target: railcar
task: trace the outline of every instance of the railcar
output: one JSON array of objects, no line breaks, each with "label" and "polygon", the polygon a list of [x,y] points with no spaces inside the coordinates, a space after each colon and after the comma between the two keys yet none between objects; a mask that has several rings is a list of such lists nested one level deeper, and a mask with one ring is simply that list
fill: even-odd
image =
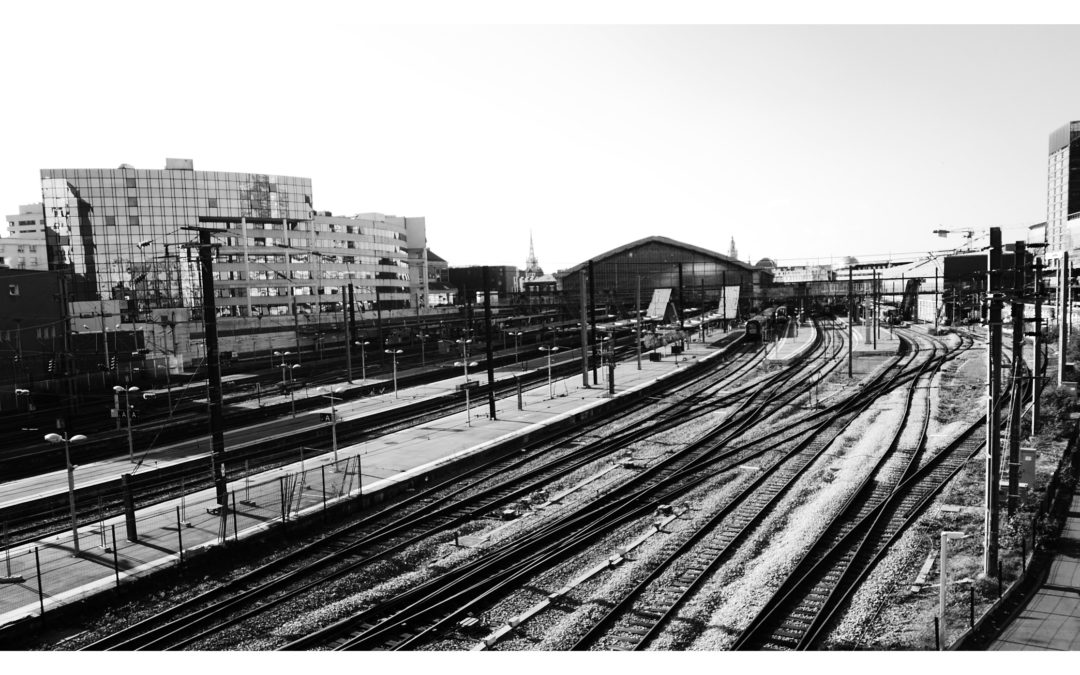
[{"label": "railcar", "polygon": [[748,340],[754,342],[758,342],[762,341],[764,325],[767,320],[765,316],[759,314],[747,320],[744,329],[746,335]]}]

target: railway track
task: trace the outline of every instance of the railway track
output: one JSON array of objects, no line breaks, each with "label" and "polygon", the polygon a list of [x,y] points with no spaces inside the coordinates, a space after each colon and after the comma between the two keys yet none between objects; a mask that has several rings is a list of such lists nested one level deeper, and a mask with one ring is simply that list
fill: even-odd
[{"label": "railway track", "polygon": [[[289,645],[291,649],[308,648],[316,644],[343,649],[366,649],[377,648],[406,649],[416,647],[439,632],[452,629],[454,620],[466,612],[480,612],[486,601],[523,583],[532,575],[553,564],[567,552],[598,538],[602,532],[655,511],[658,504],[671,501],[710,478],[696,476],[693,459],[681,467],[667,466],[660,476],[667,474],[657,485],[642,486],[620,503],[603,505],[602,516],[589,507],[565,520],[596,523],[584,530],[567,532],[562,523],[555,523],[528,540],[498,551],[477,563],[475,570],[460,570],[457,577],[410,592]],[[740,459],[731,453],[727,457],[735,460],[725,468],[733,468]],[[698,470],[710,462],[698,464]],[[450,603],[459,603],[450,610]]]},{"label": "railway track", "polygon": [[[371,516],[281,560],[272,563],[224,587],[91,645],[88,649],[154,649],[183,647],[271,608],[317,586],[392,555],[425,538],[540,489],[544,485],[645,435],[659,433],[691,417],[708,411],[713,402],[702,400],[701,389],[727,386],[760,360],[761,354],[742,349],[744,359],[732,359],[725,368],[726,374],[706,376],[684,387],[690,391],[655,417],[655,423],[636,427],[595,443],[566,452],[560,457],[501,482],[497,479],[551,454],[552,443],[530,449],[528,455],[510,462],[502,459],[433,488]],[[586,429],[561,445],[585,442],[593,431]],[[496,483],[478,492],[476,486],[491,482]]]},{"label": "railway track", "polygon": [[830,622],[837,617],[844,604],[892,543],[945,485],[984,444],[980,432],[986,422],[984,418],[965,429],[947,446],[920,464],[919,455],[925,448],[925,434],[918,448],[904,468],[899,482],[890,483],[891,490],[883,497],[873,491],[862,491],[832,522],[734,643],[736,649],[809,649],[818,644]]},{"label": "railway track", "polygon": [[[331,452],[330,427],[325,423],[267,435],[263,432],[251,432],[252,440],[230,442],[223,461],[231,469],[229,479],[235,479],[297,461],[304,452],[316,454]],[[353,421],[340,422],[336,425],[339,445],[359,443],[462,411],[465,407],[464,394],[455,393],[445,397],[417,402]],[[177,497],[183,493],[207,489],[213,485],[213,477],[206,457],[197,457],[186,462],[161,469],[132,473],[130,484],[136,509]],[[0,509],[0,523],[6,524],[5,546],[15,546],[66,530],[70,523],[66,492]],[[76,491],[77,520],[82,525],[121,514],[125,502],[118,479],[82,487]],[[511,396],[516,393],[518,384],[510,380],[496,386],[495,397]],[[524,386],[546,382],[546,373],[537,372],[522,380]],[[577,367],[572,363],[562,367]]]},{"label": "railway track", "polygon": [[[599,648],[621,650],[640,649],[657,634],[675,612],[759,524],[794,483],[846,427],[848,423],[866,409],[864,405],[840,411],[811,434],[807,435],[783,456],[764,469],[757,478],[744,484],[725,506],[694,528],[669,535],[659,556],[660,562],[589,628],[576,642],[574,649]],[[485,648],[491,644],[490,637],[476,648]]]},{"label": "railway track", "polygon": [[[317,645],[336,645],[342,648],[409,648],[423,641],[425,635],[440,627],[445,629],[454,618],[482,603],[484,598],[510,586],[522,577],[596,538],[609,529],[654,510],[658,501],[676,498],[702,479],[697,473],[713,462],[701,459],[727,442],[726,434],[738,433],[737,419],[708,434],[679,455],[645,471],[643,475],[598,498],[583,509],[542,527],[523,540],[496,549],[482,560],[451,572],[391,600],[289,645],[289,649],[303,649]],[[466,586],[471,599],[440,618],[433,619],[431,614],[438,614],[447,598],[463,592]],[[727,455],[734,466],[739,460],[734,452]],[[397,608],[409,608],[395,614]]]}]

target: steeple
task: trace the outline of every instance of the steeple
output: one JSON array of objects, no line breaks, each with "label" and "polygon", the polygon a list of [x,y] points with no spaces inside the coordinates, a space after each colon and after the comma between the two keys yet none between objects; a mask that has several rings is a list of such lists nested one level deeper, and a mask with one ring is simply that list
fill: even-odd
[{"label": "steeple", "polygon": [[731,237],[730,244],[729,253],[728,251],[728,256],[733,259],[738,260],[738,254],[735,243],[733,237]]},{"label": "steeple", "polygon": [[530,229],[530,236],[529,253],[526,261],[525,272],[525,278],[535,278],[543,276],[544,272],[538,263],[534,250],[532,233]]}]

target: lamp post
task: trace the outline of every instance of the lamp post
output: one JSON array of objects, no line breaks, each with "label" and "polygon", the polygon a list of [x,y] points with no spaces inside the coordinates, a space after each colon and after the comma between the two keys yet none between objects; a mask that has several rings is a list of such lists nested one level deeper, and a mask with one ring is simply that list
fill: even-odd
[{"label": "lamp post", "polygon": [[357,341],[353,343],[361,347],[362,365],[362,384],[366,383],[366,346],[371,343],[368,341]]},{"label": "lamp post", "polygon": [[74,466],[71,462],[70,455],[70,444],[86,440],[87,436],[79,434],[69,437],[65,429],[64,434],[51,433],[44,436],[45,440],[51,443],[63,443],[64,447],[66,467],[68,479],[68,490],[70,514],[74,551],[77,556],[80,552],[80,548],[77,527],[74,480]]},{"label": "lamp post", "polygon": [[127,420],[127,431],[129,450],[129,461],[134,462],[133,445],[133,440],[131,424],[131,416],[130,393],[141,391],[138,387],[134,386],[126,388],[118,385],[113,387],[114,392],[118,393],[123,393],[125,397],[125,416]]},{"label": "lamp post", "polygon": [[603,355],[607,362],[608,370],[607,374],[609,394],[614,394],[614,375],[615,363],[614,340],[613,336],[609,336],[604,338],[601,346]]},{"label": "lamp post", "polygon": [[479,364],[476,362],[458,361],[460,362],[455,362],[455,366],[462,366],[464,369],[464,382],[463,387],[465,392],[467,420],[467,426],[471,426],[470,386],[470,382],[468,376],[468,367],[471,366],[475,367]]},{"label": "lamp post", "polygon": [[287,386],[286,377],[286,370],[288,367],[285,357],[293,354],[289,351],[282,352],[274,350],[273,355],[281,358],[281,362],[279,366],[282,370],[282,384],[283,388]]},{"label": "lamp post", "polygon": [[549,390],[549,398],[553,398],[552,379],[552,373],[551,369],[552,359],[552,353],[559,350],[559,346],[550,346],[552,347],[541,346],[539,350],[547,353],[547,366]]},{"label": "lamp post", "polygon": [[398,397],[397,376],[397,355],[402,353],[403,350],[399,349],[388,349],[383,351],[387,354],[393,355],[393,382],[395,399]]},{"label": "lamp post", "polygon": [[946,594],[948,582],[948,569],[947,565],[949,540],[958,540],[966,537],[965,533],[952,531],[942,531],[940,537],[940,578],[939,601],[939,648],[944,651],[947,647],[946,640],[947,636],[946,623]]},{"label": "lamp post", "polygon": [[288,387],[290,398],[291,415],[294,420],[295,418],[295,370],[301,368],[300,364],[293,364],[288,368],[289,376],[289,385]]},{"label": "lamp post", "polygon": [[288,371],[290,379],[292,376],[292,371],[299,367],[299,364],[288,364],[285,357],[294,354],[289,351],[282,352],[278,351],[274,351],[272,355],[281,357],[281,362],[279,366],[282,370],[282,389],[285,390],[287,389],[290,395],[291,413],[292,417],[295,418],[295,403],[294,394],[292,388],[287,380],[286,374]]},{"label": "lamp post", "polygon": [[22,397],[26,397],[26,409],[27,425],[29,428],[30,418],[30,404],[29,397],[31,392],[27,389],[17,388],[15,389],[16,407],[17,410],[19,406],[19,402]]},{"label": "lamp post", "polygon": [[326,387],[319,387],[320,391],[327,391],[326,397],[330,399],[331,403],[332,448],[334,465],[336,471],[338,459],[338,449],[336,431],[336,411],[335,402],[337,398],[335,394],[342,392],[340,388]]}]

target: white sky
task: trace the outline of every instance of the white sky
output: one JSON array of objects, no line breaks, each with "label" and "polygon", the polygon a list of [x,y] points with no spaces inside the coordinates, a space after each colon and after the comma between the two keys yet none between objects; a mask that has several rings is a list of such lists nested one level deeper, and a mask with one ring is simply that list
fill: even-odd
[{"label": "white sky", "polygon": [[[910,15],[867,16],[856,2],[809,16],[794,2],[786,14],[725,15],[690,4],[658,16],[634,1],[574,14],[558,1],[539,14],[508,13],[500,3],[397,3],[392,11],[354,2],[22,3],[1,8],[4,56],[0,71],[0,209],[14,214],[19,204],[40,201],[39,168],[164,168],[165,157],[192,158],[197,170],[246,171],[311,177],[316,208],[343,215],[370,211],[427,218],[429,247],[452,264],[524,265],[531,229],[539,262],[549,273],[643,236],[662,235],[725,253],[733,236],[741,258],[790,260],[925,251],[962,243],[932,236],[932,229],[1006,227],[1005,241],[1026,237],[1026,226],[1045,220],[1047,136],[1080,113],[1080,26],[655,25],[659,21],[913,21]],[[961,12],[914,15],[917,22],[1077,20],[1076,11],[1035,3],[1026,16]],[[645,22],[641,25],[532,25],[536,22]]]}]

